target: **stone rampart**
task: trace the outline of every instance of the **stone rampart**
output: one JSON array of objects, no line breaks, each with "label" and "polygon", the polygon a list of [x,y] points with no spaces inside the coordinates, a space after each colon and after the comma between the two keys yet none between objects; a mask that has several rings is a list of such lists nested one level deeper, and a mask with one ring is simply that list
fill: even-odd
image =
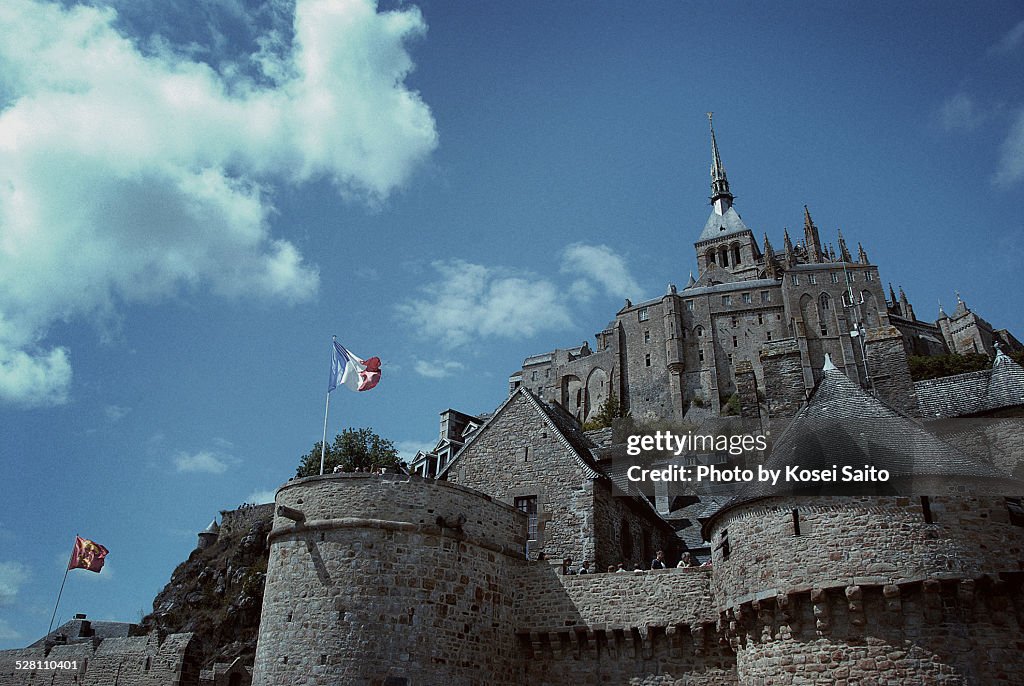
[{"label": "stone rampart", "polygon": [[243,535],[249,532],[256,523],[271,520],[274,512],[274,503],[267,503],[259,505],[245,505],[234,510],[226,511],[221,511],[222,518],[219,531],[219,538],[237,535]]},{"label": "stone rampart", "polygon": [[523,684],[598,684],[617,683],[718,685],[735,683],[735,657],[716,631],[717,614],[710,599],[710,568],[696,568],[567,576],[559,575],[559,566],[534,563],[520,576],[521,589],[516,605],[516,636],[524,667]]},{"label": "stone rampart", "polygon": [[[20,686],[33,683],[52,685],[105,686],[199,686],[199,657],[191,633],[167,635],[162,641],[158,635],[138,637],[97,639],[65,645],[59,643],[46,651],[42,648],[4,651],[0,652],[0,686]],[[18,662],[44,663],[35,669],[18,669]]]},{"label": "stone rampart", "polygon": [[[1004,498],[933,497],[925,503],[920,497],[872,497],[806,496],[755,502],[724,513],[714,521],[711,531],[715,565],[714,592],[718,608],[731,607],[755,597],[828,586],[894,582],[940,576],[972,578],[985,573],[1019,570],[1024,557],[1024,528],[1012,525]],[[724,560],[723,530],[730,556]]]},{"label": "stone rampart", "polygon": [[739,684],[807,684],[823,686],[840,683],[911,684],[1021,684],[1024,671],[1024,651],[1020,649],[1024,626],[1024,601],[1020,572],[976,579],[936,579],[887,585],[869,584],[820,588],[746,602],[723,613],[719,626],[736,653]]},{"label": "stone rampart", "polygon": [[516,577],[525,565],[526,515],[467,488],[444,482],[397,475],[354,474],[312,477],[289,482],[277,492],[278,511],[270,537],[270,554],[253,683],[262,686],[365,684],[514,684],[517,664],[513,637],[513,607]]}]

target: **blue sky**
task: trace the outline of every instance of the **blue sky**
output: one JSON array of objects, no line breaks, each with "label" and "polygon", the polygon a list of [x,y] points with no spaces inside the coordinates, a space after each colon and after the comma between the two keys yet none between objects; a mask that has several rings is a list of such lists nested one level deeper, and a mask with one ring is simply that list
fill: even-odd
[{"label": "blue sky", "polygon": [[384,359],[384,381],[370,394],[335,393],[328,430],[370,425],[409,454],[434,442],[441,410],[490,411],[505,396],[508,376],[527,355],[591,340],[627,298],[655,297],[696,269],[692,246],[709,213],[709,144],[705,112],[713,109],[722,157],[745,223],[780,247],[783,227],[799,231],[806,203],[827,242],[840,227],[849,242],[861,241],[884,279],[903,286],[922,319],[955,305],[954,290],[993,324],[1024,335],[1020,304],[1024,250],[1024,12],[1018,3],[786,3],[470,3],[368,4],[355,1],[152,0],[54,4],[9,0],[0,7],[0,439],[0,477],[6,501],[0,516],[0,648],[23,646],[44,633],[76,531],[111,549],[104,573],[71,572],[58,619],[83,611],[97,619],[137,621],[217,511],[267,497],[320,437],[332,334],[358,355]]}]

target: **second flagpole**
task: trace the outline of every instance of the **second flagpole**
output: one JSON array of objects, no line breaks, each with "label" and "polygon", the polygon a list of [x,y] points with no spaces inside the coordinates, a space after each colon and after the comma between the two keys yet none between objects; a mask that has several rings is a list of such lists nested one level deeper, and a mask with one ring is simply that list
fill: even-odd
[{"label": "second flagpole", "polygon": [[[330,395],[330,387],[326,395],[325,414],[323,429],[323,434],[320,467],[320,475],[324,475],[325,463],[326,441],[326,436],[328,419]],[[334,344],[336,341],[336,336],[332,336],[332,365],[333,367],[334,351]]]}]

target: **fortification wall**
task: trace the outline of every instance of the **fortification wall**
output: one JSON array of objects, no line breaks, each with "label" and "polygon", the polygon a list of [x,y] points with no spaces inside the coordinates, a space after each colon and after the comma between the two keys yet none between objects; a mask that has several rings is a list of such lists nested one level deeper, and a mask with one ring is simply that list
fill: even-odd
[{"label": "fortification wall", "polygon": [[410,476],[354,474],[304,478],[286,484],[277,492],[277,504],[303,512],[306,518],[301,524],[277,514],[269,539],[271,547],[253,681],[257,686],[367,684],[514,684],[517,662],[513,633],[513,606],[516,576],[528,563],[523,559],[527,517],[513,508],[458,485]]},{"label": "fortification wall", "polygon": [[218,538],[248,533],[255,523],[269,520],[273,517],[274,509],[273,502],[259,505],[245,505],[234,510],[226,511],[221,511],[222,518]]},{"label": "fortification wall", "polygon": [[709,568],[672,569],[635,573],[609,573],[562,577],[559,566],[533,562],[520,575],[520,592],[515,606],[517,639],[522,661],[522,684],[541,684],[728,684],[735,683],[735,657],[727,645],[720,644],[715,628],[717,614],[711,601]]},{"label": "fortification wall", "polygon": [[1020,648],[1024,632],[1024,605],[1019,574],[1005,575],[1003,581],[985,577],[975,580],[931,580],[902,584],[832,587],[756,600],[730,610],[721,622],[736,653],[738,678],[741,684],[811,684],[824,686],[841,683],[906,684],[1021,684],[1024,671],[1024,652]]},{"label": "fortification wall", "polygon": [[[714,521],[711,531],[715,574],[713,588],[717,607],[726,609],[759,597],[832,586],[917,580],[935,576],[973,578],[988,573],[1019,570],[1024,559],[1024,528],[1012,525],[1004,498],[934,497],[928,503],[932,523],[927,523],[921,500],[916,497],[843,497],[813,496],[760,501],[728,511]],[[723,531],[727,532],[729,559],[724,560]],[[800,530],[796,534],[794,509]]]},{"label": "fortification wall", "polygon": [[[47,652],[42,649],[13,650],[0,652],[0,686],[22,686],[29,683],[38,683],[53,686],[65,685],[88,686],[199,686],[199,657],[195,648],[191,633],[169,635],[161,642],[156,635],[141,637],[117,638],[54,646]],[[54,669],[48,664],[32,669],[17,669],[17,661],[31,661],[60,664]]]}]

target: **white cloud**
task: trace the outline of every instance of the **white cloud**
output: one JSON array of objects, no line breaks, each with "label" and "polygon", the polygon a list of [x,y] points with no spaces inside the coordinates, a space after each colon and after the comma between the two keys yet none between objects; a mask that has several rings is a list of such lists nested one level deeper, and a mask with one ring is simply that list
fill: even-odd
[{"label": "white cloud", "polygon": [[236,463],[237,459],[225,454],[209,451],[200,451],[193,453],[181,452],[176,455],[173,461],[177,471],[183,473],[199,473],[222,474],[232,465]]},{"label": "white cloud", "polygon": [[114,10],[80,5],[68,7],[32,0],[7,0],[0,4],[0,214],[0,403],[32,406],[66,402],[72,375],[67,348],[45,339],[53,322],[75,318],[112,320],[123,302],[144,302],[202,289],[227,297],[268,297],[291,303],[309,299],[318,289],[319,274],[289,241],[271,235],[268,218],[274,212],[267,191],[275,183],[329,178],[342,194],[377,203],[403,182],[436,145],[437,135],[429,108],[402,82],[414,66],[406,50],[407,41],[424,33],[425,25],[417,8],[378,14],[370,0],[298,0],[290,43],[275,33],[261,37],[262,52],[252,57],[263,69],[258,80],[226,66],[221,72],[154,39],[145,52],[117,31]]},{"label": "white cloud", "polygon": [[432,266],[439,275],[438,280],[423,287],[426,297],[407,301],[397,307],[399,315],[423,336],[438,340],[450,347],[463,346],[478,338],[529,337],[540,331],[570,326],[571,319],[563,291],[554,283],[528,272],[473,264],[460,260],[434,262]]},{"label": "white cloud", "polygon": [[972,97],[964,93],[958,93],[948,99],[943,104],[939,112],[939,120],[942,127],[947,131],[962,130],[970,131],[979,127],[986,118],[986,114],[980,110],[977,104]]},{"label": "white cloud", "polygon": [[417,360],[414,366],[414,371],[424,377],[437,379],[449,377],[465,368],[464,364],[454,361],[449,360],[441,361],[435,361]]},{"label": "white cloud", "polygon": [[27,579],[29,575],[28,568],[22,563],[15,561],[8,562],[0,562],[0,606],[10,605],[14,600],[18,593],[22,585]]},{"label": "white cloud", "polygon": [[1006,33],[1002,36],[1000,40],[989,49],[989,54],[997,54],[1006,55],[1014,52],[1024,44],[1024,20],[1022,20]]},{"label": "white cloud", "polygon": [[121,420],[131,412],[131,408],[124,407],[116,405],[109,405],[104,408],[104,412],[110,422],[115,423],[119,422]]},{"label": "white cloud", "polygon": [[266,490],[256,490],[250,493],[245,500],[246,503],[257,504],[274,503],[275,495],[275,489],[268,489]]},{"label": "white cloud", "polygon": [[1008,134],[1001,147],[999,161],[995,177],[995,181],[998,185],[1007,186],[1020,181],[1024,176],[1024,107],[1018,111]]},{"label": "white cloud", "polygon": [[614,252],[610,247],[603,245],[592,246],[580,243],[569,245],[562,253],[562,273],[579,277],[573,284],[573,294],[587,300],[597,284],[607,295],[628,298],[636,298],[641,292],[640,287],[630,274],[622,257]]}]

